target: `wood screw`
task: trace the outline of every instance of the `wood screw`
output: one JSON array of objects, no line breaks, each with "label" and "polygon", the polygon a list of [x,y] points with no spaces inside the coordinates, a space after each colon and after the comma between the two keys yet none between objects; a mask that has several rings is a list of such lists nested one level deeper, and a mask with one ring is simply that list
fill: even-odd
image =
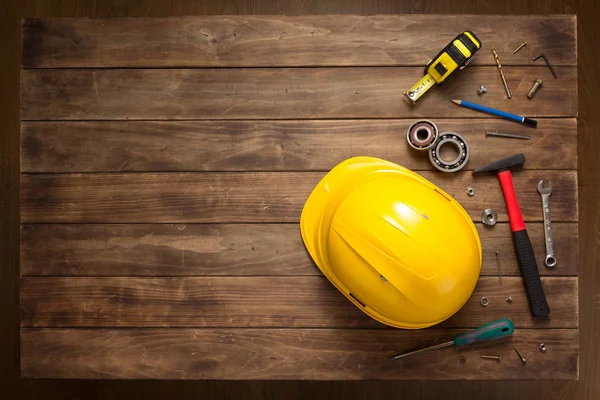
[{"label": "wood screw", "polygon": [[500,356],[496,356],[482,355],[483,356],[479,356],[483,359],[490,359],[497,360],[499,362],[501,361],[501,357]]},{"label": "wood screw", "polygon": [[514,50],[512,54],[515,54],[524,47],[526,46],[526,42],[524,40],[521,45]]},{"label": "wood screw", "polygon": [[526,357],[525,359],[516,347],[514,347],[514,349],[518,355],[521,360],[521,361],[524,365],[526,362]]}]

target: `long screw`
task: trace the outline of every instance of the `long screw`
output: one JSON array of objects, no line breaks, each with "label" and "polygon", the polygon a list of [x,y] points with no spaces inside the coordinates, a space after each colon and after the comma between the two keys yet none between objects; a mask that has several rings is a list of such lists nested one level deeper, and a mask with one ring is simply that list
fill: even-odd
[{"label": "long screw", "polygon": [[496,48],[491,48],[492,52],[502,79],[505,90],[508,98],[511,99],[512,96],[509,88],[504,74],[502,68],[502,66],[499,60],[498,55],[495,49]]},{"label": "long screw", "polygon": [[497,360],[499,362],[501,361],[501,357],[499,356],[493,356],[483,355],[481,356],[480,357],[480,358],[485,359],[490,359]]},{"label": "long screw", "polygon": [[530,136],[511,134],[502,133],[496,132],[492,132],[486,131],[485,134],[486,136],[490,136],[508,138],[518,139],[529,140]]},{"label": "long screw", "polygon": [[521,45],[514,50],[512,54],[515,54],[524,47],[526,46],[526,42],[524,40]]},{"label": "long screw", "polygon": [[521,361],[524,365],[526,362],[526,360],[515,346],[514,349],[518,355],[521,360]]}]

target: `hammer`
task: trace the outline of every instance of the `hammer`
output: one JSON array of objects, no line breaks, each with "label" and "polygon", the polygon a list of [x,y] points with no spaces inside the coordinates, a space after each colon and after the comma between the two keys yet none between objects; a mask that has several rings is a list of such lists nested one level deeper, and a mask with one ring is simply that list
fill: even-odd
[{"label": "hammer", "polygon": [[474,173],[487,172],[497,172],[508,211],[509,219],[518,261],[521,273],[524,278],[525,287],[527,292],[531,314],[535,317],[548,317],[550,310],[543,289],[534,253],[516,197],[511,175],[510,168],[522,165],[525,161],[525,156],[522,154],[517,154],[488,164],[474,171]]}]

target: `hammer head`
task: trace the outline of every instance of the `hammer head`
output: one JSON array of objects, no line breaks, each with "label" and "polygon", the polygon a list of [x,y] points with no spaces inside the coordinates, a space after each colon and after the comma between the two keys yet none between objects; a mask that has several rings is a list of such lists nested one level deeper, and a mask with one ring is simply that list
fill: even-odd
[{"label": "hammer head", "polygon": [[474,173],[485,172],[500,172],[505,170],[509,170],[510,168],[524,164],[525,160],[524,154],[517,154],[491,163],[484,166],[473,171]]}]

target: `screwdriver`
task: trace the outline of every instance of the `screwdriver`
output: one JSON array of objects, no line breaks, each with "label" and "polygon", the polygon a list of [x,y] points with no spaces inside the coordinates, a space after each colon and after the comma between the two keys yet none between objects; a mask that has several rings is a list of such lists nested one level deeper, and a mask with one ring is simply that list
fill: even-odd
[{"label": "screwdriver", "polygon": [[499,319],[483,325],[470,332],[463,333],[454,337],[452,341],[450,341],[411,352],[392,356],[388,360],[396,360],[408,356],[432,350],[448,347],[453,345],[462,346],[499,339],[511,336],[514,331],[514,324],[508,319]]}]

